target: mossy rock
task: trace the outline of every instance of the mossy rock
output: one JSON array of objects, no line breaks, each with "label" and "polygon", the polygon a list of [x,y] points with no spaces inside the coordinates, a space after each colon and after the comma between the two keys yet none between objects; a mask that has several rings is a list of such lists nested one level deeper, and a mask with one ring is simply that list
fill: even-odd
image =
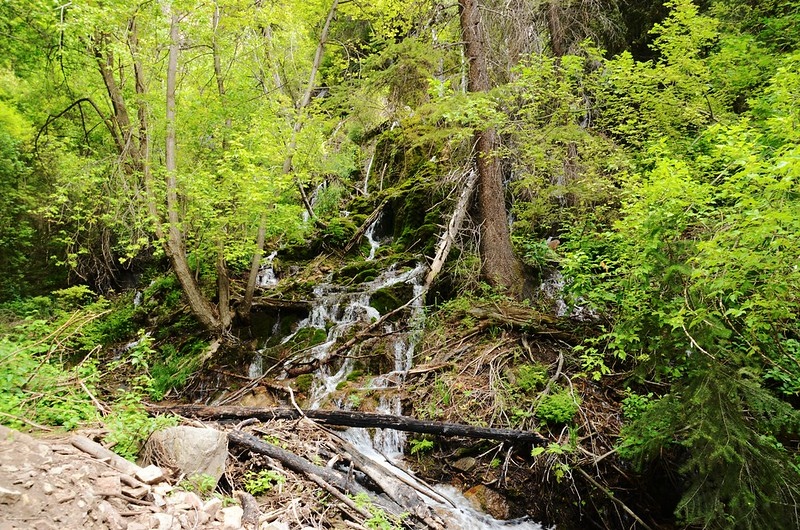
[{"label": "mossy rock", "polygon": [[330,220],[325,229],[319,233],[325,247],[335,249],[339,249],[346,245],[354,235],[358,228],[354,222],[349,218],[339,217]]},{"label": "mossy rock", "polygon": [[293,338],[284,344],[289,345],[293,351],[303,350],[322,343],[327,340],[327,332],[323,329],[311,327],[299,329]]},{"label": "mossy rock", "polygon": [[306,393],[310,390],[314,380],[313,374],[301,374],[295,378],[294,382],[294,386],[295,390],[302,393]]},{"label": "mossy rock", "polygon": [[407,284],[403,283],[393,285],[389,287],[383,288],[376,291],[370,296],[369,305],[374,308],[382,315],[384,315],[400,307],[408,301],[413,295],[413,287]]},{"label": "mossy rock", "polygon": [[376,269],[368,269],[361,272],[354,277],[353,280],[356,283],[363,283],[373,281],[380,274]]},{"label": "mossy rock", "polygon": [[372,261],[359,260],[344,266],[334,274],[334,281],[340,282],[346,279],[351,279],[355,281],[364,281],[357,278],[367,275],[371,275],[373,278],[377,276],[376,262]]},{"label": "mossy rock", "polygon": [[301,319],[306,317],[307,314],[293,311],[275,310],[269,310],[265,311],[253,311],[250,315],[250,332],[251,336],[261,340],[265,340],[266,346],[273,346],[279,343],[281,338],[290,334],[292,330]]},{"label": "mossy rock", "polygon": [[297,244],[285,246],[281,250],[281,254],[286,261],[306,261],[311,260],[318,256],[321,252],[322,240],[318,238],[314,238]]}]

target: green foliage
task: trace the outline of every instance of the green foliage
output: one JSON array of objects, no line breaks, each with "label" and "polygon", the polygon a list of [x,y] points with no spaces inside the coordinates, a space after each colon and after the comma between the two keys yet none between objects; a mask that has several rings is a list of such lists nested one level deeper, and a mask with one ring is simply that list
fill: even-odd
[{"label": "green foliage", "polygon": [[405,514],[395,518],[387,515],[385,511],[373,504],[369,496],[365,493],[359,493],[353,497],[354,502],[359,508],[366,509],[372,516],[364,521],[364,525],[371,530],[399,530],[403,528],[402,519],[405,518]]},{"label": "green foliage", "polygon": [[544,365],[538,364],[520,364],[515,369],[515,386],[525,393],[529,393],[534,391],[543,387],[548,380],[547,369]]},{"label": "green foliage", "polygon": [[277,471],[269,470],[262,470],[257,473],[249,472],[245,473],[245,490],[254,495],[262,495],[276,486],[282,485],[285,481],[286,477]]},{"label": "green foliage", "polygon": [[431,452],[434,447],[434,443],[432,440],[425,438],[414,438],[409,441],[411,455],[420,455]]},{"label": "green foliage", "polygon": [[212,475],[204,474],[197,474],[186,478],[181,481],[178,486],[186,491],[192,491],[197,493],[202,496],[207,496],[211,494],[216,487],[217,481]]},{"label": "green foliage", "polygon": [[152,377],[152,384],[149,392],[151,397],[156,400],[161,400],[172,389],[180,389],[194,373],[198,370],[208,344],[204,341],[195,339],[190,341],[182,346],[180,351],[170,344],[161,345],[160,352],[152,354],[154,361],[150,370]]},{"label": "green foliage", "polygon": [[114,452],[129,460],[135,460],[145,441],[154,431],[179,424],[179,418],[172,415],[160,415],[152,417],[148,414],[142,401],[142,389],[138,387],[132,390],[121,392],[110,412],[103,420],[105,427],[109,431],[104,440],[106,444],[111,445]]},{"label": "green foliage", "polygon": [[795,528],[799,522],[792,501],[800,491],[800,475],[791,466],[785,449],[777,438],[788,432],[797,432],[800,415],[789,406],[761,388],[756,380],[701,360],[686,381],[673,387],[673,393],[650,404],[633,423],[624,429],[620,454],[642,465],[665,452],[674,455],[681,446],[685,450],[680,471],[687,482],[687,488],[677,508],[677,513],[686,524],[725,528]]},{"label": "green foliage", "polygon": [[535,411],[536,417],[545,422],[552,425],[559,424],[566,424],[571,422],[578,411],[580,406],[580,399],[573,396],[571,392],[565,389],[563,389],[546,395],[541,401]]},{"label": "green foliage", "polygon": [[622,409],[624,417],[627,422],[633,422],[640,418],[642,414],[652,407],[655,401],[652,392],[645,395],[634,393],[629,388],[626,392],[626,396],[622,401]]}]

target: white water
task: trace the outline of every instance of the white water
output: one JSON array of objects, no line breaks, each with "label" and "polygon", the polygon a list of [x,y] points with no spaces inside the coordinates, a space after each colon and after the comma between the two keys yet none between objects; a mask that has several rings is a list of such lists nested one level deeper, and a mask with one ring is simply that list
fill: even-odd
[{"label": "white water", "polygon": [[455,506],[440,505],[450,516],[453,526],[463,530],[505,530],[509,529],[524,530],[545,530],[541,525],[526,518],[505,521],[495,519],[488,515],[475,509],[471,503],[457,488],[447,485],[435,485],[435,491],[447,499]]},{"label": "white water", "polygon": [[381,219],[382,215],[378,215],[376,218],[367,229],[364,234],[368,241],[370,245],[370,252],[365,261],[370,261],[374,260],[376,251],[380,247],[380,243],[374,236],[374,232]]},{"label": "white water", "polygon": [[[311,310],[307,318],[298,323],[297,330],[309,327],[327,330],[326,341],[308,350],[305,360],[326,359],[337,344],[337,340],[358,324],[368,324],[380,318],[380,313],[369,305],[370,297],[380,289],[401,283],[409,284],[413,290],[408,323],[410,331],[393,333],[391,337],[394,360],[393,370],[372,380],[366,389],[381,390],[376,412],[400,416],[402,408],[399,398],[390,391],[402,385],[412,365],[415,348],[422,332],[424,320],[424,288],[422,284],[427,267],[420,263],[413,269],[401,273],[391,268],[372,281],[361,284],[357,291],[349,291],[342,287],[331,284],[320,284],[314,290]],[[407,433],[391,429],[375,429],[349,428],[340,434],[365,455],[388,471],[403,478],[407,482],[416,484],[418,490],[429,492],[422,496],[447,523],[448,528],[499,530],[503,529],[526,530],[542,530],[542,526],[527,520],[503,521],[495,519],[477,510],[456,488],[449,486],[437,486],[432,490],[409,473],[396,466],[402,459]],[[340,384],[352,373],[354,361],[348,356],[335,372],[331,372],[330,363],[326,363],[315,373],[309,398],[310,408],[318,408],[327,402]],[[249,370],[249,376],[256,379],[263,371],[261,356],[257,355]],[[354,404],[340,400],[333,405],[346,409]],[[382,330],[388,334],[395,331],[394,324],[386,324]],[[372,232],[376,221],[365,234],[372,245]],[[358,356],[358,347],[346,354]],[[284,343],[292,338],[293,334],[283,339]],[[374,246],[369,257],[374,257]]]},{"label": "white water", "polygon": [[257,275],[256,285],[261,288],[271,288],[277,285],[278,281],[273,266],[273,261],[277,254],[277,251],[274,251],[264,259]]},{"label": "white water", "polygon": [[566,284],[564,277],[556,270],[550,274],[541,284],[540,289],[546,297],[550,299],[555,305],[555,312],[558,317],[563,317],[567,316],[575,320],[583,322],[594,320],[598,318],[597,312],[585,304],[585,300],[579,298],[577,304],[571,307],[564,301],[564,291]]}]

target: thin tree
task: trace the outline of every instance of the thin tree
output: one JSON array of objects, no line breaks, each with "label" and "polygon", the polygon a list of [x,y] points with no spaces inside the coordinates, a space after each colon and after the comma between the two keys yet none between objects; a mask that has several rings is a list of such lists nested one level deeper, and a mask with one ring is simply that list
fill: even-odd
[{"label": "thin tree", "polygon": [[[316,79],[322,60],[331,24],[337,12],[339,0],[333,0],[320,35],[308,81],[302,100],[298,104],[296,117],[287,147],[287,151],[282,170],[283,174],[289,174],[293,172],[293,159],[297,146],[297,137],[305,124],[306,110],[310,103],[316,83]],[[243,316],[249,314],[254,294],[257,277],[263,255],[266,231],[266,214],[262,214],[260,218],[255,251],[251,262],[251,266],[242,307]],[[305,207],[311,219],[318,223],[319,222],[305,193],[303,186],[295,176],[295,181]]]},{"label": "thin tree", "polygon": [[164,247],[173,269],[187,299],[191,310],[206,329],[219,333],[224,329],[216,309],[201,291],[188,263],[183,233],[181,229],[177,185],[177,157],[175,93],[176,89],[178,58],[180,47],[179,25],[180,15],[171,12],[170,37],[167,70],[166,99],[166,129],[165,152],[166,189],[168,227]]}]

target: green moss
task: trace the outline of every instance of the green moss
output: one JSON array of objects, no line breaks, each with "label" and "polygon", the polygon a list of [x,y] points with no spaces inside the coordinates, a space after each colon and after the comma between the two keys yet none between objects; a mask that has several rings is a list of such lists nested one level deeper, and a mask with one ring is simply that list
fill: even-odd
[{"label": "green moss", "polygon": [[305,393],[309,391],[311,388],[314,378],[313,374],[301,374],[295,378],[294,386],[297,391]]},{"label": "green moss", "polygon": [[370,298],[369,305],[376,309],[380,314],[384,315],[402,306],[409,297],[407,291],[411,288],[406,284],[400,284],[377,290]]},{"label": "green moss", "polygon": [[373,281],[377,277],[379,273],[376,269],[368,269],[361,272],[352,279],[356,283],[363,283]]},{"label": "green moss", "polygon": [[360,260],[344,266],[336,273],[334,275],[334,280],[340,282],[344,280],[351,279],[356,282],[366,281],[362,279],[371,276],[373,280],[377,276],[378,272],[376,268],[376,263],[373,261]]}]

